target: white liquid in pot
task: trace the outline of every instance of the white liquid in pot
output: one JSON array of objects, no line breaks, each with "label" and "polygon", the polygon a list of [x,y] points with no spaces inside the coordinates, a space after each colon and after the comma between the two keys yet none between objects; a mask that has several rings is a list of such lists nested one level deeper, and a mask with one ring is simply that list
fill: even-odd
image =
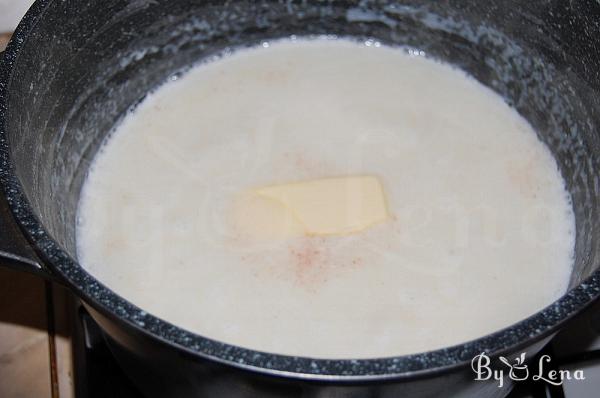
[{"label": "white liquid in pot", "polygon": [[[128,115],[96,158],[85,185],[79,213],[78,250],[82,265],[111,289],[152,314],[207,337],[257,350],[313,357],[346,358],[393,356],[435,349],[480,337],[527,317],[557,299],[567,288],[574,244],[574,220],[569,200],[554,159],[528,124],[497,95],[456,69],[399,50],[340,41],[317,40],[273,43],[269,48],[248,49],[200,66],[148,96],[132,114]],[[333,177],[374,175],[382,185],[390,217],[357,232],[325,235],[276,235],[253,239],[239,232],[231,219],[236,196],[256,187]]]}]

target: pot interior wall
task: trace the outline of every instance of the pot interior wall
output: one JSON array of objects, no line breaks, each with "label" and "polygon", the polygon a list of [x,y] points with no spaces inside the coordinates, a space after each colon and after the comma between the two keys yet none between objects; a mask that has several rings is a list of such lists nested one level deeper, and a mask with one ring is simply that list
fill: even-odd
[{"label": "pot interior wall", "polygon": [[150,90],[191,65],[226,49],[259,43],[264,40],[291,36],[330,34],[376,40],[387,44],[414,47],[433,57],[458,66],[500,94],[531,123],[556,157],[573,199],[577,228],[576,258],[571,287],[587,277],[600,263],[600,72],[600,25],[592,18],[600,12],[599,3],[551,1],[457,2],[409,1],[400,6],[396,1],[335,2],[305,1],[300,4],[280,1],[233,1],[228,3],[184,0],[130,1],[123,0],[67,1],[52,1],[26,38],[17,36],[16,40],[24,39],[9,85],[7,124],[12,159],[26,195],[42,223],[56,240],[75,258],[76,212],[80,191],[88,166],[103,140],[120,118]]}]

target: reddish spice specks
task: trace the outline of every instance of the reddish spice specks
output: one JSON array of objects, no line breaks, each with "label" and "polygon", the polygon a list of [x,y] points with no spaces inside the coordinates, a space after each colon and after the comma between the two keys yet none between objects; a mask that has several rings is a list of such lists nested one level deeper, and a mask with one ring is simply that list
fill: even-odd
[{"label": "reddish spice specks", "polygon": [[343,275],[343,273],[360,268],[364,265],[364,258],[360,256],[345,256],[347,251],[332,247],[328,237],[304,237],[289,246],[289,258],[291,262],[291,269],[293,277],[293,282],[297,285],[308,291],[315,291],[329,282]]},{"label": "reddish spice specks", "polygon": [[[345,273],[362,268],[365,264],[365,257],[348,255],[347,249],[330,245],[329,237],[321,237],[308,236],[300,238],[295,238],[288,244],[286,254],[276,250],[277,254],[259,251],[249,254],[240,255],[240,260],[257,269],[251,273],[257,278],[285,280],[308,292],[315,292],[328,283],[340,277]],[[266,257],[270,258],[265,262]]]},{"label": "reddish spice specks", "polygon": [[305,246],[297,250],[298,249],[290,249],[290,252],[297,266],[302,269],[305,269],[309,267],[313,267],[317,263],[319,262],[321,255],[321,251],[316,249],[310,245],[303,245]]},{"label": "reddish spice specks", "polygon": [[319,283],[323,283],[326,279],[326,270],[330,265],[329,250],[323,244],[325,239],[312,237],[305,237],[299,242],[290,246],[289,253],[297,283],[301,284],[305,287],[310,288],[315,288]]}]

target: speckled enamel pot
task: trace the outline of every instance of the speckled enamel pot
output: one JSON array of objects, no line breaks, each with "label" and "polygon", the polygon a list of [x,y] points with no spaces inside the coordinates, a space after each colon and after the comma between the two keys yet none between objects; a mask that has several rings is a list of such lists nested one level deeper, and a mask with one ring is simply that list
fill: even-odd
[{"label": "speckled enamel pot", "polygon": [[[85,302],[124,370],[148,397],[237,396],[243,397],[440,396],[504,396],[511,386],[510,382],[501,389],[493,382],[474,381],[469,361],[482,351],[494,356],[538,351],[564,324],[598,298],[600,291],[600,176],[600,6],[598,2],[530,1],[472,2],[458,1],[275,1],[111,0],[38,0],[24,18],[0,62],[0,181],[4,191],[0,251],[4,264],[38,274],[67,286]],[[500,94],[530,122],[554,154],[573,199],[577,228],[575,263],[568,294],[528,319],[498,332],[464,344],[415,355],[374,359],[334,360],[284,356],[243,349],[196,335],[156,318],[110,291],[77,265],[75,246],[76,211],[81,185],[92,157],[114,124],[151,89],[202,60],[236,48],[288,36],[331,35],[418,49],[429,56],[458,66]]]}]

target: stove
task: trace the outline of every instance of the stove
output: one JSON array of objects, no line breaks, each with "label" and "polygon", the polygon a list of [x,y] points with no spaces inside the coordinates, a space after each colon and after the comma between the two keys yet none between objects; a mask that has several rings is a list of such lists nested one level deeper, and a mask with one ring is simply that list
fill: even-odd
[{"label": "stove", "polygon": [[[544,366],[544,372],[566,370],[572,371],[582,369],[587,380],[565,380],[562,385],[556,386],[541,380],[536,381],[531,379],[515,382],[515,387],[508,398],[573,398],[599,396],[597,390],[600,385],[600,303],[586,315],[574,322],[572,326],[562,332],[535,357],[531,360],[530,364],[538,364],[542,355],[549,355],[552,361]],[[73,374],[75,398],[143,398],[143,396],[121,370],[105,342],[99,327],[80,303],[75,302],[72,314],[71,338],[73,361]],[[533,366],[532,374],[538,372]]]},{"label": "stove", "polygon": [[118,365],[105,342],[99,327],[79,302],[75,301],[73,305],[71,328],[71,339],[73,363],[73,383],[75,398],[143,398],[142,394],[138,391]]}]

